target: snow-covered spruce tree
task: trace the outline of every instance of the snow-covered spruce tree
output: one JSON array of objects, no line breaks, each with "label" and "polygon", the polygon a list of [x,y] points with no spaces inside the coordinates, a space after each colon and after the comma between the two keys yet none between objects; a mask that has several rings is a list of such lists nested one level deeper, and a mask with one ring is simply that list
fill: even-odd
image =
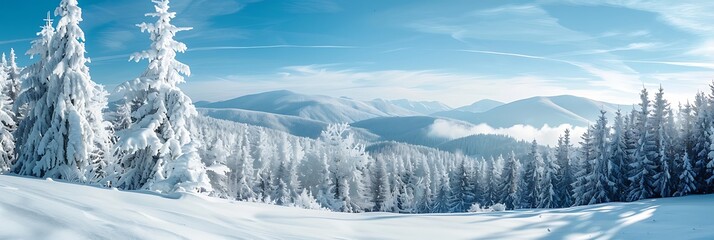
[{"label": "snow-covered spruce tree", "polygon": [[331,190],[334,194],[335,204],[332,208],[344,212],[361,212],[369,208],[369,202],[364,195],[367,190],[363,178],[363,172],[369,161],[369,156],[365,151],[365,146],[356,142],[348,124],[330,124],[322,133],[320,139],[326,144],[325,148],[327,152],[328,162],[331,179],[333,186]]},{"label": "snow-covered spruce tree", "polygon": [[418,180],[416,188],[415,197],[415,212],[420,213],[430,213],[432,205],[432,200],[434,196],[432,185],[432,171],[428,161],[424,158],[422,158],[422,162],[418,170],[421,176]]},{"label": "snow-covered spruce tree", "polygon": [[473,186],[469,180],[471,179],[470,174],[470,168],[471,164],[465,161],[467,160],[462,160],[461,162],[456,164],[456,168],[450,173],[450,177],[449,182],[451,184],[450,189],[451,189],[449,198],[448,203],[450,211],[448,212],[465,212],[473,204],[474,200],[474,195]]},{"label": "snow-covered spruce tree", "polygon": [[[6,91],[0,91],[0,173],[3,173],[9,170],[14,161],[15,155],[14,153],[15,149],[15,142],[14,137],[12,134],[15,128],[14,115],[9,97]],[[7,75],[4,71],[0,71],[0,86],[11,87],[8,83]]]},{"label": "snow-covered spruce tree", "polygon": [[38,104],[44,105],[47,89],[49,73],[46,67],[50,58],[50,47],[55,31],[49,11],[45,24],[41,31],[37,33],[38,38],[32,41],[32,46],[26,53],[32,58],[38,56],[38,61],[28,67],[23,69],[22,73],[25,77],[23,84],[24,91],[21,92],[14,104],[14,112],[22,116],[18,123],[18,127],[15,132],[16,150],[19,159],[13,167],[13,171],[18,174],[25,175],[35,175],[33,172],[37,162],[33,160],[37,158],[38,145],[42,138],[38,135],[31,135],[32,131],[39,132],[46,131],[49,125],[49,120],[43,112],[44,108],[35,108]]},{"label": "snow-covered spruce tree", "polygon": [[198,143],[191,138],[188,123],[197,113],[190,99],[176,86],[184,81],[184,75],[190,75],[190,70],[188,66],[176,60],[176,53],[186,51],[186,45],[173,39],[177,32],[192,29],[176,27],[170,22],[177,14],[173,12],[169,12],[169,0],[154,0],[156,12],[145,15],[159,19],[154,24],[144,23],[138,25],[142,31],[150,32],[151,49],[133,55],[132,60],[138,61],[145,59],[149,61],[149,66],[142,76],[121,86],[126,92],[125,101],[139,103],[132,107],[133,124],[128,128],[118,133],[119,140],[114,151],[119,164],[124,170],[119,177],[116,185],[126,189],[148,189],[164,192],[182,191],[197,192],[210,192],[211,188],[204,164],[200,160],[195,148]]},{"label": "snow-covered spruce tree", "polygon": [[439,177],[440,181],[437,184],[437,192],[434,200],[434,204],[432,208],[432,212],[437,213],[446,213],[450,212],[449,201],[449,196],[451,195],[449,185],[449,178],[447,172],[441,172]]},{"label": "snow-covered spruce tree", "polygon": [[242,155],[241,153],[240,159],[236,160],[234,169],[231,169],[231,174],[234,178],[235,183],[236,199],[248,201],[256,201],[257,195],[254,191],[255,182],[254,181],[254,160],[250,153],[251,153],[251,146],[250,141],[247,136],[247,134],[243,134],[243,139],[240,146]]},{"label": "snow-covered spruce tree", "polygon": [[688,153],[685,150],[683,157],[683,162],[682,171],[679,176],[679,186],[677,187],[677,191],[673,196],[684,196],[689,194],[693,192],[697,189],[695,177],[696,173],[693,169]]},{"label": "snow-covered spruce tree", "polygon": [[389,210],[386,207],[386,203],[389,199],[391,194],[387,170],[383,159],[379,157],[375,158],[375,163],[371,172],[372,174],[371,197],[372,203],[374,204],[373,211],[379,211],[384,212]]},{"label": "snow-covered spruce tree", "polygon": [[540,193],[537,200],[538,208],[554,208],[559,207],[560,201],[560,197],[556,191],[557,177],[557,173],[560,167],[557,164],[557,159],[553,151],[549,151],[546,153],[543,177],[539,184],[540,184]]},{"label": "snow-covered spruce tree", "polygon": [[612,135],[609,146],[609,162],[608,173],[609,181],[614,183],[612,194],[609,198],[613,201],[622,201],[626,192],[626,185],[624,172],[626,173],[624,166],[630,162],[631,156],[628,151],[627,142],[625,120],[620,109],[615,113],[615,117]]},{"label": "snow-covered spruce tree", "polygon": [[671,167],[673,163],[673,156],[668,153],[668,148],[671,148],[670,143],[671,131],[668,131],[668,118],[670,105],[664,98],[664,89],[660,86],[659,90],[655,95],[655,97],[652,102],[652,110],[650,120],[651,129],[654,136],[655,142],[653,151],[656,151],[652,160],[655,165],[655,173],[652,175],[653,181],[652,185],[655,196],[662,197],[669,197],[672,193],[671,187],[672,176]]},{"label": "snow-covered spruce tree", "polygon": [[693,165],[694,170],[697,174],[695,175],[698,189],[694,192],[699,193],[706,193],[707,177],[706,166],[709,160],[708,155],[710,151],[710,135],[709,130],[711,124],[709,118],[710,113],[707,98],[703,93],[700,92],[696,95],[693,107],[694,122],[693,127],[693,145],[691,150],[693,154],[690,155],[694,164]]},{"label": "snow-covered spruce tree", "polygon": [[504,161],[503,156],[499,156],[488,164],[487,172],[483,172],[488,175],[487,182],[483,183],[485,187],[486,186],[484,195],[485,195],[483,204],[486,206],[490,206],[494,204],[499,203],[499,193],[500,189],[499,188],[502,181],[502,175],[503,165]]},{"label": "snow-covered spruce tree", "polygon": [[571,165],[571,151],[572,147],[570,136],[570,129],[566,129],[563,136],[558,139],[558,143],[556,149],[556,154],[557,162],[560,167],[558,174],[558,182],[556,187],[558,194],[561,198],[561,203],[558,204],[561,206],[571,206],[573,202],[572,197],[572,184],[574,180],[573,175],[573,171]]},{"label": "snow-covered spruce tree", "polygon": [[520,176],[520,164],[516,158],[515,153],[511,153],[506,161],[505,161],[502,173],[502,179],[500,187],[499,187],[501,195],[499,202],[504,203],[508,209],[514,209],[519,208],[520,200],[520,192],[519,188]]},{"label": "snow-covered spruce tree", "polygon": [[20,174],[85,182],[96,181],[105,177],[107,168],[107,153],[110,147],[110,124],[104,121],[102,111],[106,108],[107,94],[102,87],[93,82],[89,74],[89,69],[85,64],[89,61],[85,57],[84,34],[79,25],[82,13],[75,0],[63,0],[54,13],[60,17],[57,29],[50,42],[49,59],[45,66],[47,77],[47,89],[34,106],[32,111],[34,122],[28,136],[35,139],[22,139],[21,153],[18,161],[23,166],[19,170]]},{"label": "snow-covered spruce tree", "polygon": [[573,193],[572,197],[574,206],[583,205],[587,204],[591,198],[587,189],[587,185],[589,181],[588,176],[592,171],[591,160],[594,156],[594,148],[593,137],[594,127],[591,125],[581,138],[579,155],[575,160],[574,164],[570,165],[575,169],[574,178],[572,185]]},{"label": "snow-covered spruce tree", "polygon": [[523,187],[522,192],[522,207],[527,208],[534,208],[538,206],[537,200],[541,193],[540,182],[543,178],[545,164],[542,156],[539,151],[537,142],[534,140],[531,145],[531,151],[528,155],[528,163],[524,164],[525,168],[521,186]]},{"label": "snow-covered spruce tree", "polygon": [[583,199],[583,204],[594,204],[610,202],[615,190],[615,182],[611,180],[610,171],[611,167],[608,148],[610,130],[607,125],[606,112],[602,109],[601,114],[594,127],[592,134],[592,150],[590,158],[588,158],[589,171],[587,174],[585,189],[585,196],[589,197],[589,199]]},{"label": "snow-covered spruce tree", "polygon": [[651,128],[652,124],[649,122],[650,114],[648,95],[647,89],[643,89],[640,96],[641,100],[640,107],[637,118],[637,123],[635,127],[638,137],[637,148],[635,152],[635,159],[630,166],[630,171],[627,176],[631,183],[628,193],[627,201],[634,201],[642,199],[649,198],[654,196],[654,176],[657,165],[652,159],[657,159],[656,140]]},{"label": "snow-covered spruce tree", "polygon": [[20,93],[21,89],[21,75],[22,69],[17,66],[16,59],[17,58],[14,49],[11,49],[9,57],[9,60],[6,60],[3,52],[2,63],[4,69],[7,74],[7,80],[6,80],[4,92],[6,92],[8,97],[10,101],[14,103],[17,99]]}]

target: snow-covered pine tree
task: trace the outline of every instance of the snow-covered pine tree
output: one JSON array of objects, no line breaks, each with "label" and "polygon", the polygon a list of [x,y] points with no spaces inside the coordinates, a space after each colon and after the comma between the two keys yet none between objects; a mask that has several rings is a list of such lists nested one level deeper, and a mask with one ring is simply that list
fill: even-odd
[{"label": "snow-covered pine tree", "polygon": [[560,137],[556,148],[556,152],[557,162],[560,167],[558,174],[558,182],[557,186],[558,196],[560,196],[561,200],[560,206],[570,206],[573,204],[572,195],[572,184],[574,180],[573,175],[573,170],[571,166],[571,151],[572,147],[570,136],[570,129],[566,129],[563,136]]},{"label": "snow-covered pine tree", "polygon": [[700,92],[696,95],[693,107],[694,122],[693,131],[693,139],[692,154],[690,156],[693,162],[693,168],[696,173],[695,177],[697,182],[697,188],[696,193],[703,193],[707,192],[706,186],[707,186],[706,180],[708,178],[706,166],[709,161],[708,155],[710,152],[710,131],[709,131],[711,124],[709,115],[711,114],[709,110],[708,101],[704,93]]},{"label": "snow-covered pine tree", "polygon": [[594,150],[595,149],[593,138],[595,126],[590,126],[581,138],[579,155],[571,166],[575,169],[574,178],[574,182],[572,183],[573,193],[572,197],[574,206],[583,205],[588,204],[588,203],[592,196],[588,195],[589,192],[587,188],[589,174],[592,172],[591,160],[595,157]]},{"label": "snow-covered pine tree", "polygon": [[9,97],[10,102],[14,103],[17,99],[20,93],[21,89],[21,76],[22,69],[17,66],[16,60],[17,58],[14,49],[11,49],[8,61],[6,63],[4,52],[2,57],[3,65],[4,69],[7,74],[7,79],[5,84],[6,86],[4,90],[7,94],[8,99]]},{"label": "snow-covered pine tree", "polygon": [[365,146],[356,142],[348,124],[330,124],[322,133],[320,138],[326,146],[325,147],[329,160],[330,174],[332,177],[334,197],[337,205],[335,208],[343,212],[361,212],[368,201],[365,198],[364,194],[366,190],[363,179],[363,172],[367,162],[369,161],[369,156],[365,151]]},{"label": "snow-covered pine tree", "polygon": [[451,196],[449,185],[449,178],[447,173],[441,172],[439,179],[440,179],[437,185],[437,192],[434,200],[434,204],[432,208],[432,212],[437,213],[446,213],[450,212],[449,199],[450,194]]},{"label": "snow-covered pine tree", "polygon": [[[39,141],[32,139],[23,142],[22,151],[18,160],[24,166],[20,173],[36,176],[86,182],[97,181],[106,177],[108,153],[110,146],[110,124],[104,121],[102,110],[106,108],[107,94],[102,87],[93,82],[89,74],[89,69],[85,64],[89,61],[85,57],[84,34],[79,24],[82,20],[82,12],[75,0],[62,0],[54,15],[60,17],[56,32],[51,39],[49,52],[51,56],[45,66],[47,77],[47,90],[33,108],[34,119],[49,119],[48,123],[35,122],[29,134],[32,138],[41,137]],[[30,147],[30,143],[37,146]]]},{"label": "snow-covered pine tree", "polygon": [[504,203],[508,209],[515,209],[520,207],[520,192],[519,188],[520,176],[520,164],[517,159],[513,152],[507,157],[509,158],[505,161],[502,173],[502,179],[500,187],[500,191],[501,196],[499,200],[500,203]]},{"label": "snow-covered pine tree", "polygon": [[[7,91],[0,91],[0,174],[10,170],[15,158],[15,141],[12,133],[15,129],[14,114]],[[0,86],[4,86],[5,88],[12,87],[8,82],[6,71],[0,71]]]},{"label": "snow-covered pine tree", "polygon": [[38,61],[28,67],[23,69],[22,73],[25,77],[23,83],[23,89],[14,105],[14,111],[22,117],[15,132],[16,152],[18,159],[13,167],[14,172],[21,175],[36,175],[35,171],[38,147],[41,140],[41,135],[31,135],[31,131],[40,132],[46,131],[49,124],[49,118],[46,118],[43,107],[36,108],[37,105],[44,105],[46,101],[42,99],[46,96],[49,73],[47,65],[51,56],[50,50],[53,37],[55,33],[52,20],[49,12],[41,31],[37,33],[38,38],[32,41],[32,46],[26,53],[32,58],[38,56]]},{"label": "snow-covered pine tree", "polygon": [[651,175],[654,181],[652,185],[655,196],[664,197],[668,197],[672,195],[671,186],[672,174],[670,166],[672,166],[673,161],[672,156],[668,152],[671,147],[669,143],[671,131],[668,131],[668,116],[670,105],[664,97],[664,91],[661,85],[659,91],[655,94],[655,98],[652,102],[652,110],[650,120],[651,130],[653,131],[655,142],[653,151],[656,151],[651,160],[655,163],[655,173]]},{"label": "snow-covered pine tree", "polygon": [[654,175],[657,166],[653,160],[657,157],[655,136],[651,129],[652,125],[649,121],[650,115],[650,104],[648,98],[648,93],[646,89],[643,89],[640,96],[641,100],[640,107],[637,117],[637,122],[635,127],[638,138],[637,147],[635,154],[635,159],[630,166],[630,171],[627,176],[631,183],[628,193],[627,201],[634,201],[647,198],[654,196]]},{"label": "snow-covered pine tree", "polygon": [[465,212],[473,203],[474,196],[473,195],[473,187],[469,180],[470,180],[469,171],[470,164],[464,160],[456,164],[456,169],[450,173],[450,177],[449,181],[451,190],[448,202],[449,208],[449,212]]},{"label": "snow-covered pine tree", "polygon": [[689,194],[693,192],[697,189],[695,177],[696,173],[693,169],[688,153],[685,151],[683,154],[683,162],[682,171],[679,176],[679,186],[677,187],[677,191],[673,196],[684,196]]},{"label": "snow-covered pine tree", "polygon": [[488,164],[487,172],[483,173],[488,175],[487,181],[483,184],[489,187],[486,188],[484,206],[490,206],[497,203],[499,197],[500,186],[502,182],[502,174],[504,161],[503,156],[499,155],[498,157]]},{"label": "snow-covered pine tree", "polygon": [[608,177],[609,181],[615,183],[612,187],[612,195],[608,197],[613,201],[623,201],[626,191],[625,173],[626,173],[624,166],[630,162],[631,156],[628,151],[627,143],[625,119],[621,111],[619,109],[615,114],[614,124],[609,149],[609,158]]},{"label": "snow-covered pine tree", "polygon": [[522,193],[522,207],[527,208],[535,208],[539,205],[537,201],[541,192],[540,183],[543,178],[545,164],[542,155],[538,149],[539,147],[536,140],[533,140],[527,162],[525,165],[524,174],[521,185],[524,187]]},{"label": "snow-covered pine tree", "polygon": [[149,61],[149,66],[142,76],[123,85],[127,93],[125,101],[141,103],[133,107],[132,115],[135,120],[131,127],[118,133],[119,141],[116,145],[115,152],[120,164],[125,170],[118,179],[118,185],[126,189],[149,189],[165,192],[179,191],[200,192],[210,192],[211,188],[206,173],[206,168],[194,151],[198,143],[191,138],[188,123],[197,113],[189,97],[176,86],[184,81],[184,75],[190,75],[190,70],[188,66],[176,60],[176,52],[183,52],[187,49],[186,45],[173,39],[177,32],[192,29],[176,27],[170,22],[176,16],[176,12],[169,12],[169,0],[153,0],[156,12],[145,15],[158,18],[157,23],[143,23],[138,25],[142,31],[150,32],[151,49],[133,55],[132,60],[138,61],[145,59]]},{"label": "snow-covered pine tree", "polygon": [[538,204],[537,208],[553,208],[560,207],[559,204],[561,202],[560,197],[556,191],[556,185],[558,181],[557,176],[560,167],[557,164],[557,159],[552,151],[547,151],[545,159],[543,177],[539,184],[540,186],[540,193],[537,200]]},{"label": "snow-covered pine tree", "polygon": [[424,158],[421,159],[422,162],[419,169],[420,177],[417,182],[416,186],[415,199],[415,212],[420,213],[428,213],[432,212],[432,200],[434,196],[432,188],[432,173],[431,168],[428,161]]},{"label": "snow-covered pine tree", "polygon": [[590,198],[583,199],[582,204],[595,204],[609,202],[616,191],[616,186],[610,175],[611,164],[608,150],[610,129],[607,125],[606,112],[601,109],[601,114],[594,127],[592,134],[592,153],[588,159],[589,171],[586,178],[585,195]]},{"label": "snow-covered pine tree", "polygon": [[236,185],[236,198],[240,200],[256,201],[257,195],[254,191],[254,186],[256,185],[254,181],[254,160],[250,153],[251,153],[251,144],[248,138],[247,134],[243,134],[240,148],[242,153],[240,157],[236,162],[236,168],[231,170],[231,173],[235,176],[237,184]]},{"label": "snow-covered pine tree", "polygon": [[383,159],[378,156],[375,160],[372,171],[371,199],[374,206],[372,211],[379,211],[384,212],[388,210],[386,207],[386,203],[389,199],[391,194],[387,170]]}]

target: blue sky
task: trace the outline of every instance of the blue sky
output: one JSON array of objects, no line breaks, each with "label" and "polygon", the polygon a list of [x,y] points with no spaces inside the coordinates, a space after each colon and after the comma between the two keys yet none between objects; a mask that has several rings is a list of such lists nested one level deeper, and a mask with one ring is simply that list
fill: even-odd
[{"label": "blue sky", "polygon": [[[172,8],[177,12],[176,25],[195,27],[192,31],[179,33],[178,39],[186,43],[190,50],[178,57],[192,67],[193,74],[182,88],[195,100],[222,100],[246,94],[287,88],[302,93],[342,96],[366,100],[376,98],[395,99],[436,100],[459,107],[484,98],[507,101],[538,95],[571,94],[620,103],[633,103],[642,85],[653,89],[662,83],[672,101],[686,101],[714,78],[714,1],[639,1],[617,0],[592,1],[580,0],[558,1],[464,1],[392,0],[388,1],[296,0],[172,0]],[[83,27],[87,36],[87,56],[93,60],[90,66],[93,79],[111,89],[119,83],[138,76],[146,64],[127,61],[129,53],[146,49],[149,37],[134,26],[139,22],[152,20],[142,15],[152,9],[150,0],[79,0],[84,12]],[[21,54],[28,48],[48,10],[53,10],[59,1],[35,0],[11,0],[3,3],[7,10],[1,15],[0,52],[14,48]],[[26,64],[32,60],[20,55],[19,63]]]}]

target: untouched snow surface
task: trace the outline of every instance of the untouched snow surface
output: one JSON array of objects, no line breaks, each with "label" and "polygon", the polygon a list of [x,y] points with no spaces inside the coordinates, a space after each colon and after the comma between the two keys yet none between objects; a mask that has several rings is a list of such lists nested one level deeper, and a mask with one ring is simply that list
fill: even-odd
[{"label": "untouched snow surface", "polygon": [[149,193],[127,192],[51,181],[0,175],[0,239],[714,239],[714,195],[710,195],[642,201],[633,203],[615,203],[556,210],[526,210],[496,213],[407,215],[379,213],[354,214],[336,213],[231,201],[187,194],[164,196]]}]

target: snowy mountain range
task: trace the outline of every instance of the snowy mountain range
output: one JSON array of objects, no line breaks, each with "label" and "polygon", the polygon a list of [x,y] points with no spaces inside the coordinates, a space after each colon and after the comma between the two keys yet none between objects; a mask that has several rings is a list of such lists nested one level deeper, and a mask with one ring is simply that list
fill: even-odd
[{"label": "snowy mountain range", "polygon": [[504,105],[505,103],[489,99],[484,99],[467,106],[460,107],[453,110],[468,112],[478,113],[485,112],[500,106]]},{"label": "snowy mountain range", "polygon": [[[229,100],[218,102],[196,102],[197,107],[209,109],[239,109],[299,117],[296,121],[312,120],[324,123],[353,123],[371,119],[387,117],[399,117],[430,116],[438,118],[448,118],[475,124],[487,124],[493,127],[500,128],[510,127],[519,124],[540,127],[546,124],[550,126],[558,126],[562,124],[584,127],[595,121],[601,110],[605,110],[610,118],[617,109],[628,111],[631,107],[623,106],[570,95],[547,97],[536,97],[505,103],[487,99],[481,100],[470,105],[454,109],[442,103],[436,102],[422,102],[406,100],[389,100],[377,99],[369,101],[361,101],[350,99],[316,95],[309,95],[283,90],[248,95]],[[211,110],[211,116],[217,117],[219,112],[225,116],[219,117],[225,119],[227,115],[235,115],[225,111]],[[389,121],[411,120],[400,124],[414,124],[414,118],[396,118]],[[250,120],[243,118],[245,123],[254,124],[261,120],[257,118]],[[261,123],[260,126],[270,127],[270,123]],[[421,126],[410,126],[413,130]],[[247,112],[240,112],[245,117]],[[299,136],[309,136],[304,133]],[[276,120],[271,116],[271,121]]]},{"label": "snowy mountain range", "polygon": [[569,124],[573,126],[577,126],[584,127],[594,123],[602,110],[607,112],[609,118],[619,109],[625,111],[629,111],[630,107],[598,101],[586,98],[568,95],[545,97],[534,97],[520,100],[499,106],[484,112],[479,112],[467,111],[462,108],[433,114],[435,116],[457,119],[475,124],[487,124],[493,127],[500,128],[510,127],[518,124],[539,127],[544,125],[557,126],[564,124]]},{"label": "snowy mountain range", "polygon": [[200,107],[207,108],[236,109],[241,109],[295,116],[330,123],[354,122],[377,117],[422,115],[422,114],[402,108],[387,101],[379,101],[365,102],[343,98],[339,98],[317,95],[307,95],[283,90],[262,93],[244,96],[225,101],[210,103],[202,103]]}]

